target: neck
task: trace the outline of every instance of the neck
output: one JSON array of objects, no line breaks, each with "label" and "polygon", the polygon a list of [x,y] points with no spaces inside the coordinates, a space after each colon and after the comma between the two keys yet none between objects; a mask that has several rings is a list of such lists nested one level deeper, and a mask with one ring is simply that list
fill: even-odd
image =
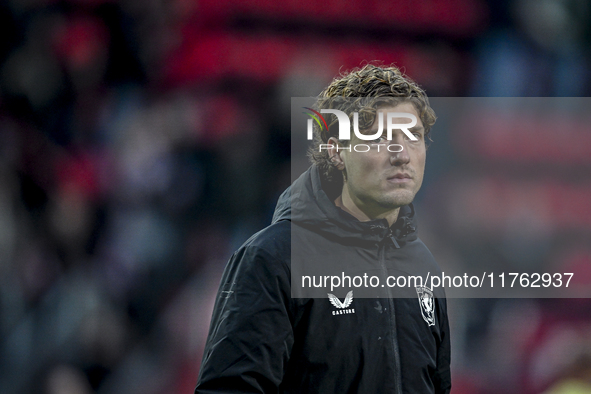
[{"label": "neck", "polygon": [[334,201],[335,205],[351,215],[360,221],[368,221],[378,219],[387,219],[389,227],[390,226],[397,221],[400,208],[399,207],[389,211],[383,211],[375,212],[359,203],[356,204],[344,187],[342,194]]}]

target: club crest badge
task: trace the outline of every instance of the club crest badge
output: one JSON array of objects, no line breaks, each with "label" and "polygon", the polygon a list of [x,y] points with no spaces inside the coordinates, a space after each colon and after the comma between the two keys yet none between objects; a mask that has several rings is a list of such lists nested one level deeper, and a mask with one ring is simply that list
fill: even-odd
[{"label": "club crest badge", "polygon": [[435,324],[435,306],[433,292],[432,290],[424,286],[416,287],[417,294],[420,307],[423,319],[427,322],[428,326],[431,326]]},{"label": "club crest badge", "polygon": [[328,297],[330,302],[333,306],[338,309],[332,312],[333,315],[348,314],[355,313],[355,310],[353,308],[349,308],[353,301],[353,291],[349,291],[346,296],[342,303],[338,297],[328,292]]}]

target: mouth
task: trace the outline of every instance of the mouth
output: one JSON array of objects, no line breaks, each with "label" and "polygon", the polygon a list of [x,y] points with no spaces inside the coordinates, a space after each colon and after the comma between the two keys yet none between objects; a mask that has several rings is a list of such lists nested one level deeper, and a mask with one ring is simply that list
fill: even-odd
[{"label": "mouth", "polygon": [[388,181],[394,183],[403,183],[410,182],[412,179],[410,175],[406,173],[400,173],[394,175],[387,178]]}]

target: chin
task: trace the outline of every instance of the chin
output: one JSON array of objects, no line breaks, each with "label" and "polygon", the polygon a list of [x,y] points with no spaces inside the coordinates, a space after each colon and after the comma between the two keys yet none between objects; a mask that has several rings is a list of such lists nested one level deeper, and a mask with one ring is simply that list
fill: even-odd
[{"label": "chin", "polygon": [[399,207],[410,204],[414,199],[416,193],[409,191],[398,191],[393,195],[389,196],[384,202],[385,202],[387,206],[396,208]]}]

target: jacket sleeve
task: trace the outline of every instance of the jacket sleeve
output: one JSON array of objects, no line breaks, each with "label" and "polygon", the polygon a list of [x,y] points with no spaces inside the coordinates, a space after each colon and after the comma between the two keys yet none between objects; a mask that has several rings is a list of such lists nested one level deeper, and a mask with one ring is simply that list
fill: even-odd
[{"label": "jacket sleeve", "polygon": [[273,257],[263,249],[248,246],[242,248],[233,255],[225,269],[216,301],[195,394],[222,393],[277,393],[283,377],[285,366],[289,359],[293,343],[291,312],[290,274],[288,264]]},{"label": "jacket sleeve", "polygon": [[435,392],[438,394],[449,394],[451,390],[451,374],[450,370],[451,354],[450,331],[447,310],[447,299],[444,297],[439,300],[438,304],[440,310],[438,311],[442,317],[439,321],[441,340],[437,353],[437,367],[434,381],[435,385]]}]

